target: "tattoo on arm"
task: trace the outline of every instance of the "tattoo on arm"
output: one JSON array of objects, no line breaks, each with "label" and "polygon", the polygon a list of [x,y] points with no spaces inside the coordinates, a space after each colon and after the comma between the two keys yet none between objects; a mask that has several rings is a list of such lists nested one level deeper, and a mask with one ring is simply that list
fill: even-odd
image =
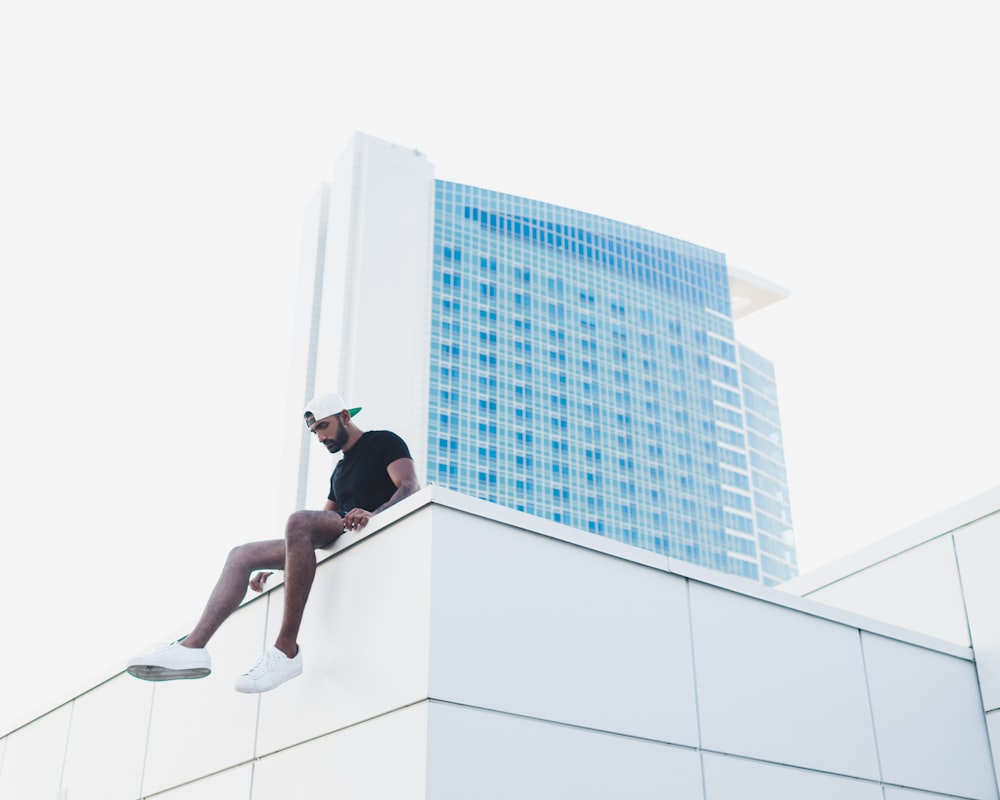
[{"label": "tattoo on arm", "polygon": [[376,514],[399,502],[403,499],[419,490],[419,485],[414,481],[401,483],[391,497],[387,501],[372,512],[372,514]]}]

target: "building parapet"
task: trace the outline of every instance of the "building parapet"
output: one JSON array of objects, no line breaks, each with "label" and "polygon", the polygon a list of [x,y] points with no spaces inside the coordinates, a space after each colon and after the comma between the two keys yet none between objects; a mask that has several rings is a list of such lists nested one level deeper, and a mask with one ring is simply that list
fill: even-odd
[{"label": "building parapet", "polygon": [[996,799],[997,789],[972,649],[632,547],[432,486],[378,515],[363,532],[344,535],[321,559],[301,634],[305,673],[271,693],[252,696],[235,693],[230,682],[262,647],[281,616],[283,585],[245,602],[210,643],[215,672],[204,680],[150,685],[118,672],[0,739],[0,798],[67,798],[164,798],[338,796],[365,798],[624,797],[747,798],[901,798],[914,791],[955,798]]}]

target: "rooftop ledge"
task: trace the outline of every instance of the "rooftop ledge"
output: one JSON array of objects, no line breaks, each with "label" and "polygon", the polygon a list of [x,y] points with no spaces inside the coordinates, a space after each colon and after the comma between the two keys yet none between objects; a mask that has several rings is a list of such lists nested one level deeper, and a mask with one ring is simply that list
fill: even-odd
[{"label": "rooftop ledge", "polygon": [[[446,509],[500,524],[528,535],[559,542],[633,564],[682,577],[694,583],[713,587],[899,641],[974,662],[974,652],[970,648],[851,612],[775,588],[628,545],[539,517],[465,495],[440,486],[430,485],[374,517],[362,531],[344,533],[333,546],[317,550],[317,562],[321,565],[365,544],[409,518],[438,509]],[[135,654],[120,653],[120,664],[89,678],[56,698],[56,702],[30,716],[12,730],[77,697],[96,686],[124,674],[124,661]],[[240,607],[262,602],[284,586],[280,573],[272,577],[266,590],[260,594],[248,593]],[[306,619],[316,612],[315,599],[311,599],[305,613]],[[322,572],[318,570],[316,581],[322,580]],[[170,634],[160,635],[160,639],[170,639]]]},{"label": "rooftop ledge", "polygon": [[629,562],[686,578],[694,582],[720,588],[742,595],[897,640],[969,660],[974,660],[973,649],[843,610],[746,579],[720,572],[609,539],[539,517],[465,495],[443,487],[431,485],[376,516],[361,532],[343,535],[332,547],[320,552],[321,562],[357,545],[400,520],[429,506],[439,506],[503,524],[529,534],[555,540]]},{"label": "rooftop ledge", "polygon": [[660,797],[725,800],[753,795],[785,800],[807,797],[845,797],[845,786],[881,796],[884,783],[937,796],[998,800],[983,701],[972,649],[616,542],[431,485],[378,515],[362,531],[347,533],[317,557],[320,562],[300,633],[303,674],[265,695],[233,692],[233,681],[273,638],[285,601],[282,582],[246,600],[211,640],[212,674],[201,680],[149,683],[124,675],[125,652],[115,670],[0,738],[0,797],[48,797],[58,785],[61,797],[276,798],[340,795],[364,800],[453,798]]}]

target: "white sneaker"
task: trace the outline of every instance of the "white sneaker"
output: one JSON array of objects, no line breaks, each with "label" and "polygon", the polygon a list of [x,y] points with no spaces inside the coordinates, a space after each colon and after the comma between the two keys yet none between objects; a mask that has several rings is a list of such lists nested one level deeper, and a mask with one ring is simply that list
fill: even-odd
[{"label": "white sneaker", "polygon": [[288,680],[298,676],[302,673],[302,661],[301,648],[292,659],[288,657],[275,647],[269,647],[261,656],[255,665],[237,679],[235,685],[237,691],[245,693],[258,693],[272,690]]},{"label": "white sneaker", "polygon": [[206,648],[191,648],[182,646],[180,642],[174,642],[147,654],[135,657],[128,662],[127,671],[130,675],[144,680],[157,681],[202,678],[211,673],[211,660]]}]

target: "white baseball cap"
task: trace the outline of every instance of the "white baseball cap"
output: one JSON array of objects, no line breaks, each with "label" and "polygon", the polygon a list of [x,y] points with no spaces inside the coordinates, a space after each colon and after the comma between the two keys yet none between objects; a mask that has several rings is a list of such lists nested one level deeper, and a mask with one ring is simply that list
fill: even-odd
[{"label": "white baseball cap", "polygon": [[340,413],[344,410],[348,410],[351,418],[361,411],[361,407],[349,408],[340,395],[336,393],[316,395],[306,406],[304,412],[307,427],[312,424],[308,418],[312,417],[313,421],[320,420]]}]

